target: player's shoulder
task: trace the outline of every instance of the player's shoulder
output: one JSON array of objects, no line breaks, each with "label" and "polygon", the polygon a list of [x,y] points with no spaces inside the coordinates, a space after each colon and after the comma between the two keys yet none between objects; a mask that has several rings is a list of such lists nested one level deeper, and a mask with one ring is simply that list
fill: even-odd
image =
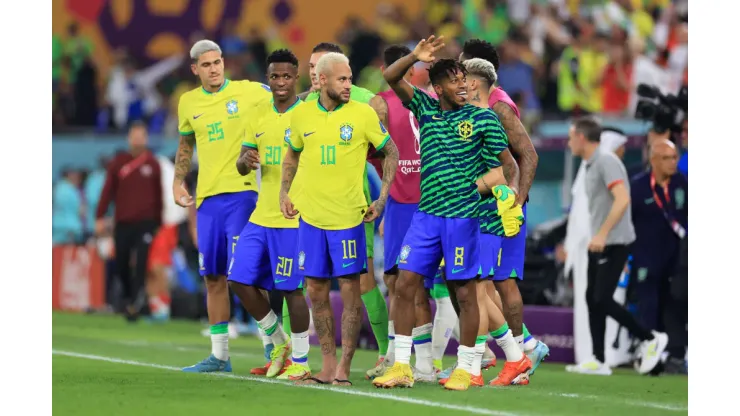
[{"label": "player's shoulder", "polygon": [[185,92],[180,96],[179,101],[179,106],[187,105],[198,100],[200,98],[205,96],[204,92],[202,91],[202,87],[198,87]]},{"label": "player's shoulder", "polygon": [[348,110],[360,117],[365,118],[377,116],[375,111],[372,106],[367,103],[362,102],[353,100],[350,100],[350,102],[346,104]]},{"label": "player's shoulder", "polygon": [[237,88],[247,92],[256,91],[271,93],[271,89],[268,85],[258,82],[247,80],[229,80],[230,83]]}]

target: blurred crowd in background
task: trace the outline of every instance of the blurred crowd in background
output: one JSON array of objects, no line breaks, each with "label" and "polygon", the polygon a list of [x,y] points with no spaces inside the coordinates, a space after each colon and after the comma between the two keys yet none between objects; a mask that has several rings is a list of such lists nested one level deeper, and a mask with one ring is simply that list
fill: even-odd
[{"label": "blurred crowd in background", "polygon": [[[377,93],[386,88],[381,69],[383,48],[389,44],[406,43],[412,48],[419,39],[433,33],[447,37],[446,55],[457,56],[464,41],[471,38],[485,39],[498,47],[501,61],[499,72],[500,85],[511,95],[522,110],[527,127],[532,131],[540,120],[555,119],[575,113],[599,113],[614,117],[629,116],[635,109],[637,83],[656,84],[673,91],[688,80],[687,1],[649,0],[426,0],[422,12],[411,16],[402,5],[379,3],[375,16],[349,16],[331,41],[341,44],[350,59],[356,84]],[[69,24],[66,34],[53,36],[54,127],[93,126],[100,131],[125,128],[132,120],[148,120],[152,132],[176,136],[176,107],[180,95],[195,86],[185,55],[174,56],[144,67],[124,47],[116,50],[108,73],[101,73],[95,67],[93,43],[79,32],[78,24]],[[190,44],[202,38],[214,38],[222,47],[226,58],[228,78],[264,81],[264,62],[269,51],[287,45],[275,30],[239,32],[235,21],[227,21],[220,36],[199,32],[191,33]],[[425,71],[417,71],[416,84],[422,86],[429,84]],[[303,76],[302,87],[309,87],[308,76]]]},{"label": "blurred crowd in background", "polygon": [[[665,93],[675,93],[688,82],[688,15],[687,0],[422,0],[421,12],[412,14],[399,2],[378,1],[374,16],[349,15],[330,40],[341,45],[351,61],[355,84],[377,93],[387,88],[382,76],[382,51],[388,44],[403,43],[413,49],[418,40],[431,34],[444,35],[448,46],[440,57],[457,57],[465,40],[478,37],[495,44],[500,57],[499,83],[521,109],[523,123],[538,146],[542,126],[551,121],[566,121],[575,115],[598,114],[605,122],[633,120],[637,99],[637,84],[655,85]],[[80,131],[97,142],[105,141],[108,134],[126,134],[132,122],[145,121],[151,138],[177,143],[177,103],[183,93],[198,86],[184,52],[151,62],[122,47],[115,48],[104,73],[97,63],[94,42],[81,33],[78,23],[70,23],[63,33],[53,34],[53,126],[55,138]],[[53,241],[55,245],[86,244],[108,262],[112,261],[100,239],[92,239],[95,229],[95,212],[105,178],[109,155],[104,156],[91,169],[65,168],[54,185]],[[527,250],[526,279],[520,283],[525,304],[573,305],[573,283],[565,271],[567,211],[529,232]],[[186,46],[205,38],[217,41],[224,52],[227,78],[265,82],[265,59],[269,52],[292,44],[273,28],[240,30],[235,20],[227,20],[217,34],[199,30],[191,33]],[[176,299],[198,297],[197,254],[190,233],[193,225],[181,216],[179,243],[172,256],[170,279],[173,284],[173,315],[203,317],[203,302],[181,302],[177,312]],[[620,143],[622,156],[626,147],[638,156],[631,173],[644,172],[651,164],[644,136],[636,143]],[[685,120],[683,133],[672,136],[680,151],[681,174],[687,175],[688,124]],[[577,164],[565,170],[562,188],[563,206],[570,206],[570,190]],[[106,304],[114,304],[116,282],[108,266]],[[307,64],[309,56],[301,56],[301,91],[310,87]],[[536,178],[529,210],[554,203],[535,196]],[[415,85],[429,88],[427,71],[416,71]],[[163,177],[164,200],[172,179]],[[150,148],[161,148],[163,142],[150,140]],[[542,181],[544,164],[541,156],[538,177]],[[677,263],[678,251],[674,246],[671,257]],[[160,157],[162,164],[173,163]]]}]

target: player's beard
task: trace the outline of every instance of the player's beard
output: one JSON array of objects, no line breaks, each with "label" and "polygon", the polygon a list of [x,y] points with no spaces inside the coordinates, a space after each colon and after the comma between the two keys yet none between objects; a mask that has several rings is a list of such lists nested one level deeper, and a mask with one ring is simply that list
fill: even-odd
[{"label": "player's beard", "polygon": [[346,100],[342,98],[341,93],[328,89],[327,90],[327,96],[332,100],[338,103],[346,104],[349,100]]}]

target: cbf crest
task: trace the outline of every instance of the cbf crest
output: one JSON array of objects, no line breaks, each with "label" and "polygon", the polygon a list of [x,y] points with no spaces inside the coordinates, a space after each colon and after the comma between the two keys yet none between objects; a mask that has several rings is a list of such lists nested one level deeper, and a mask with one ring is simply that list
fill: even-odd
[{"label": "cbf crest", "polygon": [[231,100],[226,103],[226,110],[230,117],[228,118],[232,118],[237,115],[239,109],[238,106],[238,101],[236,100]]},{"label": "cbf crest", "polygon": [[298,262],[299,268],[300,270],[304,270],[305,258],[305,253],[302,251],[300,251],[298,257]]},{"label": "cbf crest", "polygon": [[340,136],[341,142],[340,140],[339,145],[350,145],[350,140],[352,139],[353,133],[353,127],[351,124],[347,123],[343,123],[340,127],[339,132],[340,130]]},{"label": "cbf crest", "polygon": [[462,140],[469,141],[474,132],[472,121],[466,120],[459,123],[457,127],[458,133]]},{"label": "cbf crest", "polygon": [[403,246],[400,252],[399,259],[399,263],[406,263],[406,261],[410,253],[411,249],[412,248],[408,245],[404,245],[406,246]]},{"label": "cbf crest", "polygon": [[289,127],[285,129],[284,140],[286,143],[290,141],[291,134],[291,130]]}]

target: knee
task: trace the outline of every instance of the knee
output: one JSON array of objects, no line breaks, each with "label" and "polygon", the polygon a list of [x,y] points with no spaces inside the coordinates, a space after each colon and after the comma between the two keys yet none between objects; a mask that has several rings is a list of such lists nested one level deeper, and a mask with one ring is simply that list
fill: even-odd
[{"label": "knee", "polygon": [[204,278],[207,291],[210,293],[220,292],[228,290],[229,284],[224,276],[215,276],[209,275]]},{"label": "knee", "polygon": [[403,273],[398,278],[395,285],[395,292],[397,297],[404,300],[409,301],[413,301],[415,297],[417,289],[417,282],[414,276],[410,276]]},{"label": "knee", "polygon": [[360,289],[362,294],[367,293],[374,289],[377,285],[374,276],[369,273],[365,273],[360,276]]},{"label": "knee", "polygon": [[456,295],[458,302],[462,302],[477,301],[478,296],[477,285],[474,281],[469,281],[464,283],[456,285],[455,290]]},{"label": "knee", "polygon": [[308,296],[311,300],[328,298],[329,292],[330,287],[322,282],[314,279],[306,279],[307,283],[306,287]]}]

